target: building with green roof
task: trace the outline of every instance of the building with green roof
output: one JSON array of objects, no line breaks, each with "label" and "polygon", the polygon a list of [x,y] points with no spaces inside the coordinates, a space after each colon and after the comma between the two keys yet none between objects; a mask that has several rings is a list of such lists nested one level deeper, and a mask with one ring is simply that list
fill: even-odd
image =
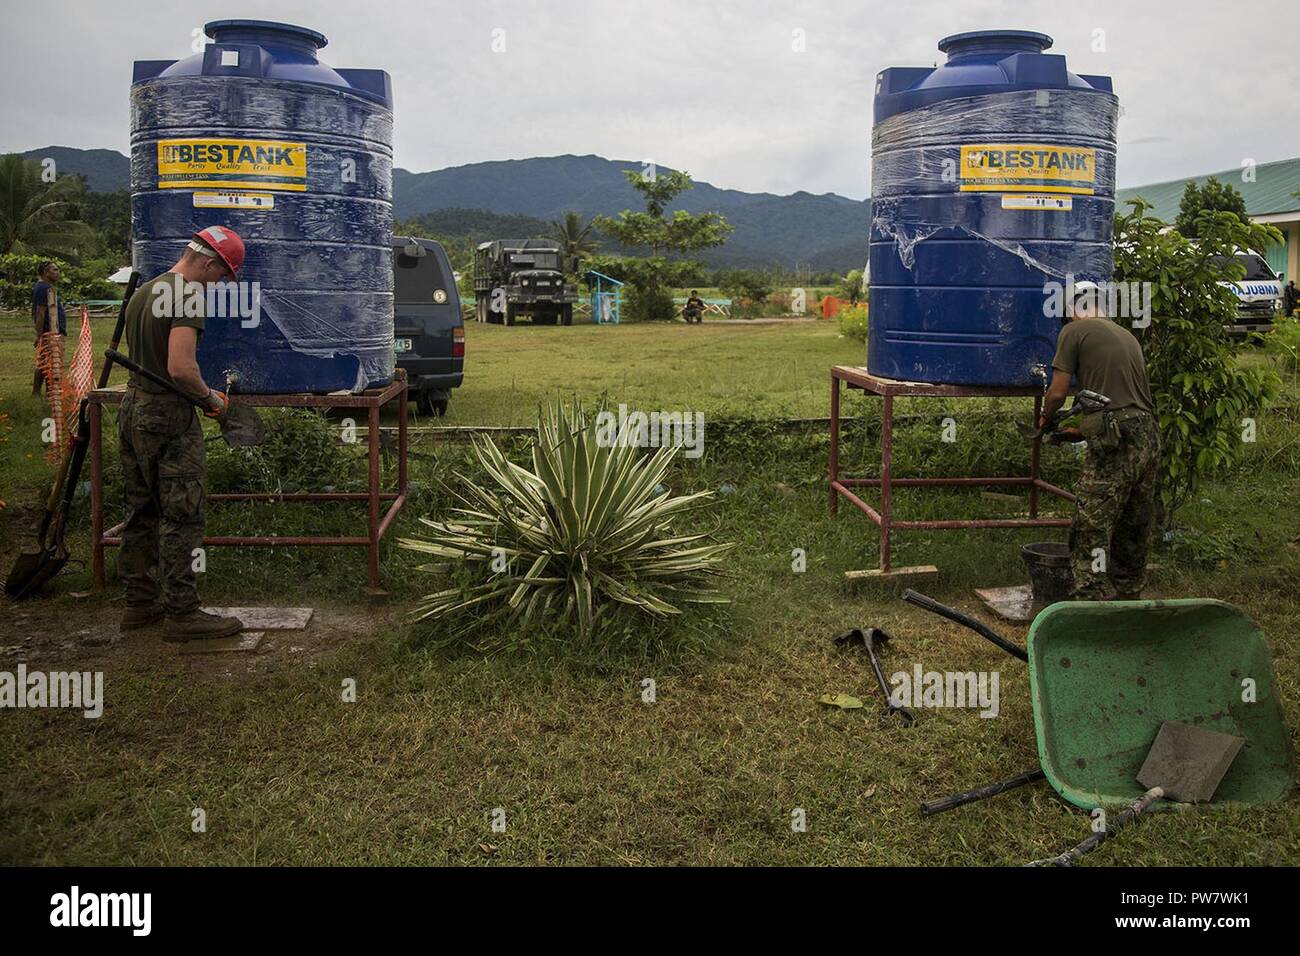
[{"label": "building with green roof", "polygon": [[1275,225],[1283,234],[1285,242],[1267,251],[1268,264],[1285,279],[1300,279],[1300,157],[1183,179],[1117,190],[1117,206],[1122,209],[1124,201],[1139,197],[1153,205],[1152,214],[1172,224],[1177,216],[1180,202],[1187,182],[1194,181],[1200,186],[1211,176],[1226,184],[1230,184],[1243,195],[1247,211],[1253,221]]}]

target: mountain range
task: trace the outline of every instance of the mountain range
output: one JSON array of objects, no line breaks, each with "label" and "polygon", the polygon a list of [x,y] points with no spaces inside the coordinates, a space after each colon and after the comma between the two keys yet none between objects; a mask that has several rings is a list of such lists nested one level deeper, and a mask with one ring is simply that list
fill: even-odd
[{"label": "mountain range", "polygon": [[[460,222],[481,211],[491,223],[506,215],[548,221],[561,218],[566,211],[573,210],[585,217],[643,208],[638,195],[627,182],[622,171],[641,168],[641,163],[609,160],[594,155],[562,156],[483,162],[419,173],[397,168],[393,172],[395,218],[403,220],[420,218],[451,210]],[[696,181],[694,188],[680,195],[671,208],[696,213],[709,211],[721,213],[734,228],[725,245],[702,253],[699,258],[711,266],[756,268],[783,266],[842,271],[861,266],[865,260],[871,203],[835,195],[798,192],[786,196],[727,189]],[[30,158],[54,157],[60,173],[83,174],[91,191],[106,192],[128,187],[129,159],[113,150],[53,146],[24,153]]]}]

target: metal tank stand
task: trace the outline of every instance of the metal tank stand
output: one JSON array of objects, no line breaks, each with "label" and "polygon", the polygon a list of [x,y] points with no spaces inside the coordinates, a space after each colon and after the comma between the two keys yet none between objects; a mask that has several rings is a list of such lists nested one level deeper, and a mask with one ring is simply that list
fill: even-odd
[{"label": "metal tank stand", "polygon": [[[404,370],[398,369],[393,382],[383,387],[350,394],[283,394],[231,395],[232,402],[253,406],[346,409],[365,410],[367,417],[367,491],[358,492],[232,493],[208,494],[208,501],[317,502],[363,502],[368,506],[365,536],[205,536],[204,546],[269,547],[341,546],[366,548],[368,553],[366,595],[383,596],[379,574],[380,542],[405,503],[408,483],[408,388]],[[120,545],[121,524],[104,531],[102,436],[104,407],[120,405],[124,395],[124,386],[93,390],[88,395],[91,519],[92,575],[95,589],[106,587],[104,548]],[[396,399],[398,408],[397,487],[392,491],[382,491],[380,479],[381,450],[380,410]]]},{"label": "metal tank stand", "polygon": [[[831,369],[831,393],[829,471],[829,511],[835,518],[841,495],[871,519],[879,529],[879,569],[845,572],[846,579],[885,578],[938,573],[933,564],[893,569],[890,559],[891,534],[896,530],[953,530],[995,528],[1069,527],[1070,518],[1038,517],[1039,493],[1044,492],[1072,502],[1076,496],[1040,478],[1041,438],[1032,444],[1029,476],[993,477],[895,478],[892,465],[895,397],[988,398],[1033,398],[1035,421],[1042,406],[1042,389],[1034,386],[1020,387],[959,386],[897,381],[873,375],[864,368],[836,366]],[[936,486],[977,487],[1021,487],[1029,489],[1028,518],[957,519],[951,520],[898,520],[894,516],[892,495],[894,487],[932,487]],[[879,478],[853,478],[840,476],[839,457],[840,401],[841,383],[883,400],[881,439],[881,469]],[[854,492],[856,488],[879,488],[879,508],[874,507]]]}]

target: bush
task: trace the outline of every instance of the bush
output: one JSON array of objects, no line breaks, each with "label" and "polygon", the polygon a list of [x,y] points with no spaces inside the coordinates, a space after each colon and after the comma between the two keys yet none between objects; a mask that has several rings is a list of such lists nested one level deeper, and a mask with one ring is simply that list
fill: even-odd
[{"label": "bush", "polygon": [[347,479],[351,459],[342,443],[339,424],[330,421],[320,412],[308,409],[263,409],[259,412],[265,424],[265,441],[253,448],[232,448],[223,441],[213,442],[208,445],[208,469],[211,487],[226,492],[277,492],[318,491],[326,487],[342,485]]},{"label": "bush", "polygon": [[847,307],[840,310],[837,317],[839,324],[840,333],[845,337],[865,344],[868,333],[868,307],[864,304],[854,307]]},{"label": "bush", "polygon": [[771,278],[764,273],[753,270],[736,269],[719,275],[718,287],[726,295],[734,300],[745,300],[754,304],[763,304],[771,294],[774,287]]},{"label": "bush", "polygon": [[549,406],[540,413],[530,468],[514,464],[490,438],[475,444],[476,463],[486,476],[481,484],[459,475],[461,505],[447,521],[424,520],[425,537],[400,539],[402,547],[442,559],[419,570],[451,576],[450,586],[425,596],[412,612],[416,619],[447,618],[459,623],[455,638],[477,631],[496,646],[522,640],[538,628],[555,629],[584,644],[624,632],[632,625],[680,616],[687,605],[726,603],[710,584],[721,572],[721,557],[731,546],[704,543],[705,533],[682,533],[675,526],[682,516],[710,499],[710,492],[674,496],[664,487],[677,449],[672,444],[647,454],[633,442],[623,442],[603,416],[589,416],[579,407]]},{"label": "bush", "polygon": [[676,309],[670,292],[662,288],[644,288],[633,285],[628,292],[626,312],[627,317],[633,321],[672,320]]},{"label": "bush", "polygon": [[1269,353],[1276,357],[1283,368],[1292,375],[1300,372],[1300,317],[1294,316],[1276,319],[1269,333],[1264,338],[1265,346]]},{"label": "bush", "polygon": [[121,299],[122,289],[105,278],[112,269],[103,261],[93,261],[78,266],[59,259],[35,255],[8,253],[0,256],[0,307],[8,309],[29,310],[33,287],[38,280],[37,269],[40,262],[51,261],[59,265],[61,276],[58,287],[65,303],[77,300],[102,299]]},{"label": "bush", "polygon": [[1235,321],[1237,300],[1227,283],[1240,281],[1244,270],[1234,257],[1235,250],[1263,248],[1281,238],[1276,228],[1244,222],[1233,212],[1202,210],[1196,218],[1197,241],[1193,242],[1148,213],[1149,204],[1133,199],[1130,212],[1116,215],[1114,281],[1151,284],[1149,326],[1133,328],[1143,347],[1159,421],[1162,450],[1160,485],[1161,524],[1167,527],[1172,516],[1206,478],[1224,474],[1239,461],[1246,447],[1241,437],[1243,419],[1254,416],[1275,393],[1278,380],[1272,370],[1241,365],[1239,348],[1232,343],[1224,328]]}]

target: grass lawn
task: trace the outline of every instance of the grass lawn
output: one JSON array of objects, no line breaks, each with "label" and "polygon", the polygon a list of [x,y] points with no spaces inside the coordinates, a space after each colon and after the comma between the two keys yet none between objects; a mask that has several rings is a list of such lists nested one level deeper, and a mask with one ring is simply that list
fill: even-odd
[{"label": "grass lawn", "polygon": [[[1037,761],[1025,667],[968,632],[900,602],[901,586],[846,584],[842,571],[875,566],[872,527],[846,506],[837,521],[826,515],[824,428],[774,430],[761,419],[826,416],[829,365],[861,363],[861,345],[839,338],[832,322],[761,326],[468,327],[467,384],[453,395],[446,424],[531,424],[538,402],[560,396],[706,414],[706,455],[674,466],[673,490],[721,489],[711,520],[718,538],[738,543],[726,587],[735,604],[717,621],[657,645],[636,633],[618,649],[576,648],[566,657],[538,639],[533,652],[489,656],[434,648],[435,629],[408,626],[402,612],[434,582],[411,570],[414,556],[390,546],[382,570],[394,596],[383,606],[361,600],[362,552],[214,549],[200,587],[212,603],[312,605],[318,618],[304,634],[275,637],[259,655],[180,656],[151,632],[116,637],[117,593],[88,594],[84,572],[61,577],[53,596],[16,606],[3,597],[0,668],[103,670],[106,712],[96,721],[65,710],[0,710],[0,862],[93,864],[530,863],[603,864],[1016,864],[1068,848],[1088,833],[1088,821],[1042,784],[923,821],[918,802],[1030,769]],[[1215,596],[1242,606],[1268,634],[1290,726],[1300,717],[1300,598],[1295,501],[1300,493],[1300,430],[1291,411],[1265,414],[1243,468],[1203,490],[1160,552],[1155,596]],[[1300,861],[1300,804],[1294,799],[1269,809],[1238,807],[1156,815],[1087,859],[1088,865],[1294,864]],[[10,429],[0,443],[0,556],[7,570],[48,477],[39,440],[40,401],[30,398],[30,345],[21,319],[0,318],[0,409]],[[830,646],[833,633],[871,624],[892,632],[885,670],[999,671],[1000,715],[985,720],[972,710],[923,710],[909,731],[879,720],[866,661]],[[964,460],[974,472],[1015,472],[1027,461],[1007,408],[981,402],[949,410],[915,402],[899,435],[900,469],[936,474]],[[920,589],[975,612],[971,587],[1022,583],[1018,545],[1051,532],[913,532],[898,536],[896,564],[937,563],[943,573]],[[422,433],[412,447],[413,502],[396,533],[414,531],[414,516],[444,510],[455,472],[470,469],[464,445]],[[354,527],[360,517],[290,509],[273,513],[214,505],[208,527]],[[906,517],[1015,512],[1016,503],[907,490],[897,496]],[[854,397],[846,465],[870,469],[873,410]],[[828,690],[866,697],[868,710],[828,711],[815,703]],[[1068,483],[1078,462],[1059,449],[1046,456],[1047,476]],[[85,506],[68,538],[85,557]],[[940,419],[956,416],[958,442],[940,442]],[[793,548],[807,551],[807,571],[791,570]],[[356,703],[340,700],[346,680],[356,681]],[[806,832],[792,830],[792,812],[806,811]],[[204,810],[207,832],[193,832],[194,810]],[[642,701],[646,678],[655,681],[655,703]],[[504,811],[505,832],[492,830],[493,811]],[[997,626],[1023,643],[1025,627]]]}]

